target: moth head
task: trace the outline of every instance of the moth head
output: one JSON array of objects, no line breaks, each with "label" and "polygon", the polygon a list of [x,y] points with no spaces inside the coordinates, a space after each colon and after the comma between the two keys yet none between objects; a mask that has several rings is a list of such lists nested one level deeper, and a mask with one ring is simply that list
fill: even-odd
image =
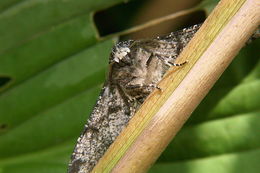
[{"label": "moth head", "polygon": [[114,59],[113,60],[118,63],[119,63],[119,61],[123,59],[130,51],[131,50],[127,47],[117,47],[114,53],[114,57],[113,55]]},{"label": "moth head", "polygon": [[127,61],[128,58],[128,54],[130,53],[130,47],[131,41],[122,41],[124,42],[120,42],[116,44],[112,50],[111,59],[110,57],[110,62],[113,62],[118,63],[122,61]]}]

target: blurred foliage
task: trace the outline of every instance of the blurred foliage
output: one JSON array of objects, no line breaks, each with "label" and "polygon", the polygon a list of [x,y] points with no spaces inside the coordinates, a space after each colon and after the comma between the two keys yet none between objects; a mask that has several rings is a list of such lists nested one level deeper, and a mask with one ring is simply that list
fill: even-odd
[{"label": "blurred foliage", "polygon": [[[105,77],[110,50],[114,43],[113,39],[101,41],[96,37],[97,33],[93,19],[93,13],[123,2],[123,0],[68,0],[64,1],[52,0],[45,1],[39,0],[2,0],[0,4],[0,32],[1,36],[0,43],[0,173],[61,173],[66,172],[68,162],[77,139],[96,100]],[[171,172],[188,173],[195,172],[242,173],[254,173],[260,170],[258,162],[260,158],[260,135],[259,131],[260,115],[260,66],[259,55],[260,41],[257,40],[244,48],[193,114],[191,118],[149,172]],[[217,2],[213,0],[204,0],[200,5],[203,10],[208,13]],[[130,10],[120,10],[114,16],[125,11],[128,15],[137,16]],[[141,4],[146,5],[140,2],[134,9],[141,9]],[[119,17],[123,26],[124,21]]]}]

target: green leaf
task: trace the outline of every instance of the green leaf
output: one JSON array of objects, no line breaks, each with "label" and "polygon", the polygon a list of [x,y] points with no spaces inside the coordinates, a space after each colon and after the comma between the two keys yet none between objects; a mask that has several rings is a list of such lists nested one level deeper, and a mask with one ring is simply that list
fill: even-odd
[{"label": "green leaf", "polygon": [[[0,45],[0,173],[53,173],[65,173],[73,148],[94,105],[103,83],[108,66],[108,59],[114,40],[101,41],[96,37],[97,33],[93,19],[93,13],[121,2],[124,0],[68,0],[64,1],[52,0],[45,1],[41,0],[1,0],[0,5],[0,32],[1,36]],[[260,42],[255,41],[241,51],[238,56],[194,113],[191,118],[175,139],[169,146],[155,165],[151,168],[151,172],[201,172],[256,172],[259,168],[258,160],[260,159],[260,136],[257,132],[260,122],[259,116],[260,112],[259,88],[260,64],[258,53]],[[200,7],[208,12],[216,5],[216,0],[204,0]]]},{"label": "green leaf", "polygon": [[120,0],[100,1],[86,1],[78,0],[58,1],[54,0],[44,1],[27,0],[14,4],[1,2],[0,4],[3,10],[0,14],[0,32],[3,37],[0,42],[0,81],[4,84],[3,79],[10,77],[11,81],[8,85],[0,86],[0,172],[12,173],[15,172],[66,172],[67,166],[76,140],[83,128],[88,116],[92,110],[101,88],[104,80],[108,65],[108,58],[111,48],[115,44],[113,40],[98,41],[92,19],[92,13],[96,10],[111,6]]},{"label": "green leaf", "polygon": [[149,172],[152,173],[166,173],[170,172],[193,173],[233,173],[258,173],[260,168],[259,162],[260,156],[260,149],[255,149],[257,150],[241,152],[241,153],[228,154],[212,157],[187,161],[172,163],[159,163],[154,166]]},{"label": "green leaf", "polygon": [[[0,122],[7,123],[9,128],[16,126],[39,113],[39,112],[57,104],[62,101],[88,88],[90,88],[100,83],[104,80],[104,72],[107,67],[107,56],[113,43],[112,41],[107,41],[88,48],[64,60],[57,64],[50,66],[49,68],[17,86],[8,90],[0,96]],[[15,105],[15,109],[11,108]],[[26,101],[30,99],[30,102]]]}]

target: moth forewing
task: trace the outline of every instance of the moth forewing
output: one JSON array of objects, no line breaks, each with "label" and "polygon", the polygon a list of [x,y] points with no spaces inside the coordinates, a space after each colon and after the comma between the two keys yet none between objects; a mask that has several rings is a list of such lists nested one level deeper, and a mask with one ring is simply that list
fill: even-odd
[{"label": "moth forewing", "polygon": [[163,37],[158,37],[153,39],[139,40],[130,40],[117,43],[112,50],[109,60],[109,73],[96,104],[84,128],[84,130],[78,139],[71,158],[68,171],[70,173],[87,173],[91,171],[98,161],[103,155],[129,121],[150,93],[156,88],[158,83],[169,68],[173,65],[177,66],[182,64],[175,64],[174,62],[182,50],[188,43],[201,25],[195,25],[193,26]]}]

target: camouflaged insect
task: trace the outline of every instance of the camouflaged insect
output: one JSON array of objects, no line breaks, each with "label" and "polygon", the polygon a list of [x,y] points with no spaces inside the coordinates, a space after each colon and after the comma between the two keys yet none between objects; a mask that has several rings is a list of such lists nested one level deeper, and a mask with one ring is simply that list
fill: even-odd
[{"label": "camouflaged insect", "polygon": [[131,118],[139,108],[149,94],[157,87],[157,83],[161,80],[166,71],[172,66],[178,66],[183,64],[176,64],[174,63],[177,57],[193,36],[200,26],[201,25],[194,25],[194,26],[175,32],[163,37],[158,37],[154,39],[138,40],[132,40],[120,42],[113,48],[109,61],[109,74],[96,104],[85,126],[85,128],[78,140],[71,158],[68,171],[70,173],[86,173],[90,172],[119,134],[126,126]]}]

